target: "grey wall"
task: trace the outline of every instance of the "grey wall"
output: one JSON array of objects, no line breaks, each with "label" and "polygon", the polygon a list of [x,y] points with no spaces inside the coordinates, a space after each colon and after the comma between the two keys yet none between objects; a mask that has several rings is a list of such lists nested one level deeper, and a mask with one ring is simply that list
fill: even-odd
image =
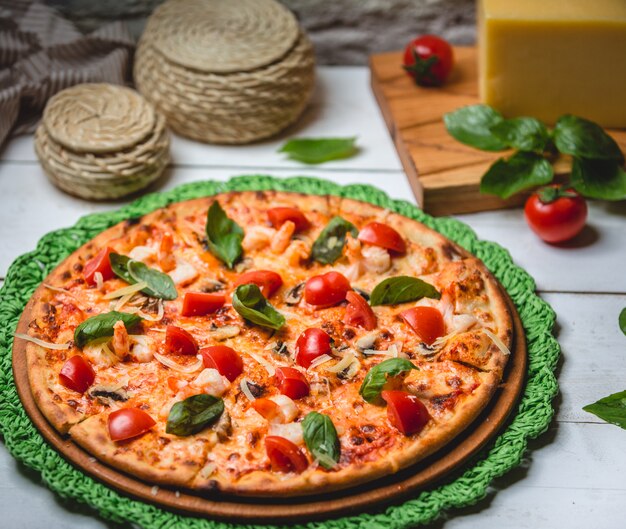
[{"label": "grey wall", "polygon": [[[323,64],[365,64],[369,53],[402,48],[410,38],[423,33],[436,33],[456,44],[469,44],[475,41],[475,0],[280,0],[295,12],[315,44],[319,62]],[[48,4],[56,7],[83,29],[88,30],[93,29],[106,21],[119,18],[124,19],[135,36],[141,33],[146,17],[161,0],[45,0]]]}]

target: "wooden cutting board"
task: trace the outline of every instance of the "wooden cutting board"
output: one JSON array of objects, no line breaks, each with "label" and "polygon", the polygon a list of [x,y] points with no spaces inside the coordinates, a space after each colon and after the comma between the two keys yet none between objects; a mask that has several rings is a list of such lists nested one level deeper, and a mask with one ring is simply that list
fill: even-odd
[{"label": "wooden cutting board", "polygon": [[[458,142],[447,133],[442,118],[443,114],[465,106],[479,103],[478,84],[477,50],[473,47],[454,47],[455,65],[451,76],[444,86],[436,88],[424,88],[417,86],[402,68],[402,52],[391,52],[370,56],[371,81],[372,87],[417,200],[424,210],[433,215],[442,215],[498,209],[522,204],[527,195],[519,194],[505,201],[491,195],[480,194],[479,189],[480,178],[492,163],[507,152],[490,153],[471,148]],[[563,156],[554,162],[557,175],[568,174],[571,162]],[[611,130],[611,134],[626,153],[626,130]]]}]

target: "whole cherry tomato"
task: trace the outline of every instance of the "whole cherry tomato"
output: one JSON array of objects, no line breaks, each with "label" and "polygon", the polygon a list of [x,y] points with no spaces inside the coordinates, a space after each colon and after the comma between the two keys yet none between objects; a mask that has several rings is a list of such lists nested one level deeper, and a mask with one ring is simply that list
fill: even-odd
[{"label": "whole cherry tomato", "polygon": [[243,362],[240,355],[236,351],[229,347],[224,345],[217,345],[200,349],[200,353],[203,359],[203,363],[206,368],[213,368],[218,370],[221,375],[226,377],[231,383],[243,372]]},{"label": "whole cherry tomato", "polygon": [[96,285],[95,274],[96,272],[100,272],[104,281],[111,279],[115,276],[110,263],[109,256],[114,250],[109,247],[104,248],[84,265],[83,272],[83,276],[86,282],[91,285]]},{"label": "whole cherry tomato", "polygon": [[292,442],[282,437],[276,436],[267,436],[265,439],[265,446],[267,455],[270,460],[272,470],[285,473],[289,472],[302,473],[308,466],[308,460],[300,448]]},{"label": "whole cherry tomato", "polygon": [[369,331],[375,329],[377,324],[377,319],[372,309],[365,299],[359,294],[353,291],[349,291],[346,295],[348,303],[343,321],[346,325],[359,326]]},{"label": "whole cherry tomato", "polygon": [[278,229],[288,220],[292,221],[295,225],[295,232],[303,231],[309,228],[310,223],[304,214],[299,209],[292,207],[276,207],[268,210],[267,212],[269,220],[273,227]]},{"label": "whole cherry tomato", "polygon": [[346,294],[351,288],[348,279],[339,272],[332,271],[325,274],[314,276],[308,279],[305,285],[304,294],[305,301],[311,305],[325,307],[335,305],[346,299]]},{"label": "whole cherry tomato", "polygon": [[453,53],[452,48],[448,42],[441,38],[433,35],[423,35],[413,40],[406,46],[404,54],[403,67],[407,72],[415,81],[419,86],[438,86],[444,83],[448,76],[452,68],[453,62]]},{"label": "whole cherry tomato", "polygon": [[237,278],[234,284],[235,287],[245,284],[249,284],[251,283],[257,285],[264,297],[269,298],[278,290],[283,283],[281,276],[276,272],[268,270],[255,270],[243,273]]},{"label": "whole cherry tomato", "polygon": [[308,328],[300,335],[296,342],[295,355],[296,363],[306,369],[318,357],[324,354],[330,354],[331,350],[330,343],[330,337],[324,330],[317,328]]},{"label": "whole cherry tomato", "polygon": [[404,391],[396,390],[388,390],[381,393],[382,398],[387,402],[387,408],[388,418],[391,424],[401,432],[406,435],[412,435],[421,431],[430,419],[430,415],[424,404],[415,396]]},{"label": "whole cherry tomato", "polygon": [[61,384],[69,389],[83,394],[93,383],[95,379],[95,373],[92,367],[83,357],[76,355],[67,360],[62,367],[59,376]]},{"label": "whole cherry tomato", "polygon": [[359,233],[358,238],[360,241],[387,249],[397,253],[402,254],[406,252],[406,243],[400,234],[393,228],[383,223],[377,222],[371,222],[362,228]]},{"label": "whole cherry tomato", "polygon": [[278,367],[275,376],[279,391],[283,394],[295,400],[305,397],[309,394],[309,384],[304,374],[295,368],[289,367]]},{"label": "whole cherry tomato", "polygon": [[108,429],[111,440],[118,441],[129,439],[135,437],[144,433],[151,429],[156,423],[152,417],[142,410],[135,408],[125,408],[114,411],[108,416]]},{"label": "whole cherry tomato", "polygon": [[419,306],[407,310],[400,313],[400,317],[414,330],[422,341],[430,346],[433,342],[438,338],[445,334],[445,324],[441,312],[437,309],[433,307]]},{"label": "whole cherry tomato", "polygon": [[187,331],[179,327],[172,325],[168,325],[166,328],[165,345],[168,352],[173,354],[188,355],[196,355],[198,352],[198,345],[194,337]]},{"label": "whole cherry tomato", "polygon": [[225,304],[225,297],[223,294],[196,292],[186,292],[183,299],[183,304],[181,314],[183,316],[200,316],[216,312],[218,310]]},{"label": "whole cherry tomato", "polygon": [[527,223],[536,234],[543,240],[550,243],[557,243],[566,241],[574,237],[581,232],[586,223],[587,213],[586,200],[572,189],[557,185],[540,188],[527,199],[524,210]]}]

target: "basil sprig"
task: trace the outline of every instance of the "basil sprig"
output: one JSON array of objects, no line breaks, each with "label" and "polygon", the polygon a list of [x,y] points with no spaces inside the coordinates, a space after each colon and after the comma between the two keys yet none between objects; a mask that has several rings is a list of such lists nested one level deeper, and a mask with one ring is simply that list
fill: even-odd
[{"label": "basil sprig", "polygon": [[241,257],[243,252],[242,243],[244,236],[244,231],[236,222],[229,218],[217,200],[211,204],[207,214],[206,228],[208,247],[210,252],[232,269]]},{"label": "basil sprig", "polygon": [[339,216],[336,216],[332,218],[321,232],[313,244],[311,252],[311,256],[314,260],[323,264],[333,264],[342,254],[346,239],[347,233],[351,233],[355,238],[359,232],[353,224]]},{"label": "basil sprig", "polygon": [[258,286],[252,283],[239,286],[232,295],[232,306],[243,318],[250,322],[260,326],[276,330],[280,329],[285,323],[285,317],[273,307],[262,294]]},{"label": "basil sprig", "polygon": [[338,463],[340,456],[340,445],[336,429],[330,417],[326,415],[315,412],[309,412],[302,421],[303,437],[307,448],[320,465],[326,469],[332,469]]},{"label": "basil sprig", "polygon": [[91,317],[79,324],[74,333],[74,341],[77,347],[81,348],[88,343],[96,339],[113,336],[114,332],[113,327],[117,321],[122,321],[128,331],[138,324],[142,320],[138,315],[112,311],[110,312],[101,314]]},{"label": "basil sprig", "polygon": [[279,152],[286,153],[289,158],[307,164],[318,164],[333,160],[346,158],[353,155],[358,151],[355,145],[356,137],[350,137],[348,138],[297,138],[289,140],[280,148]]},{"label": "basil sprig", "polygon": [[379,397],[386,382],[388,376],[396,376],[409,371],[418,369],[415,365],[408,360],[403,358],[390,358],[371,368],[365,377],[359,391],[364,400],[371,403],[378,401]]},{"label": "basil sprig", "polygon": [[605,397],[592,404],[583,407],[583,410],[593,414],[605,421],[618,426],[626,430],[626,390]]},{"label": "basil sprig", "polygon": [[508,147],[516,149],[520,151],[532,151],[542,153],[546,148],[550,140],[550,135],[546,126],[537,119],[529,117],[521,117],[511,119],[503,120],[490,127],[490,132],[504,143]]},{"label": "basil sprig", "polygon": [[113,272],[120,278],[131,284],[144,282],[148,285],[140,291],[146,295],[167,300],[174,300],[178,295],[175,284],[170,276],[153,268],[148,267],[145,263],[131,259],[128,256],[112,253],[110,255],[110,261]]},{"label": "basil sprig", "polygon": [[205,428],[220,417],[224,410],[224,404],[222,399],[206,394],[199,394],[187,398],[174,404],[169,413],[166,426],[166,433],[181,436],[189,436],[199,432]]},{"label": "basil sprig", "polygon": [[413,301],[416,301],[424,297],[435,299],[440,299],[441,295],[434,286],[418,278],[407,276],[395,276],[384,280],[375,286],[370,295],[370,306],[385,305],[391,305]]}]

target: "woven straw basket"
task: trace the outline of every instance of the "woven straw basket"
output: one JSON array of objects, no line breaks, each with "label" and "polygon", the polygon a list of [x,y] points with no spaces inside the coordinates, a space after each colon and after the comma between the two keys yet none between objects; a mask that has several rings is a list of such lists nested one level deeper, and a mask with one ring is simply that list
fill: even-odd
[{"label": "woven straw basket", "polygon": [[120,198],[144,188],[160,176],[169,162],[169,139],[164,119],[140,94],[128,88],[107,84],[80,84],[62,91],[50,99],[44,111],[43,118],[35,134],[35,149],[44,170],[53,183],[66,192],[83,198],[99,200]]},{"label": "woven straw basket", "polygon": [[309,100],[314,85],[314,56],[312,46],[291,12],[273,0],[168,0],[153,12],[139,43],[134,63],[134,78],[138,90],[162,112],[171,128],[183,136],[209,143],[238,144],[253,142],[278,133],[297,119]]}]

